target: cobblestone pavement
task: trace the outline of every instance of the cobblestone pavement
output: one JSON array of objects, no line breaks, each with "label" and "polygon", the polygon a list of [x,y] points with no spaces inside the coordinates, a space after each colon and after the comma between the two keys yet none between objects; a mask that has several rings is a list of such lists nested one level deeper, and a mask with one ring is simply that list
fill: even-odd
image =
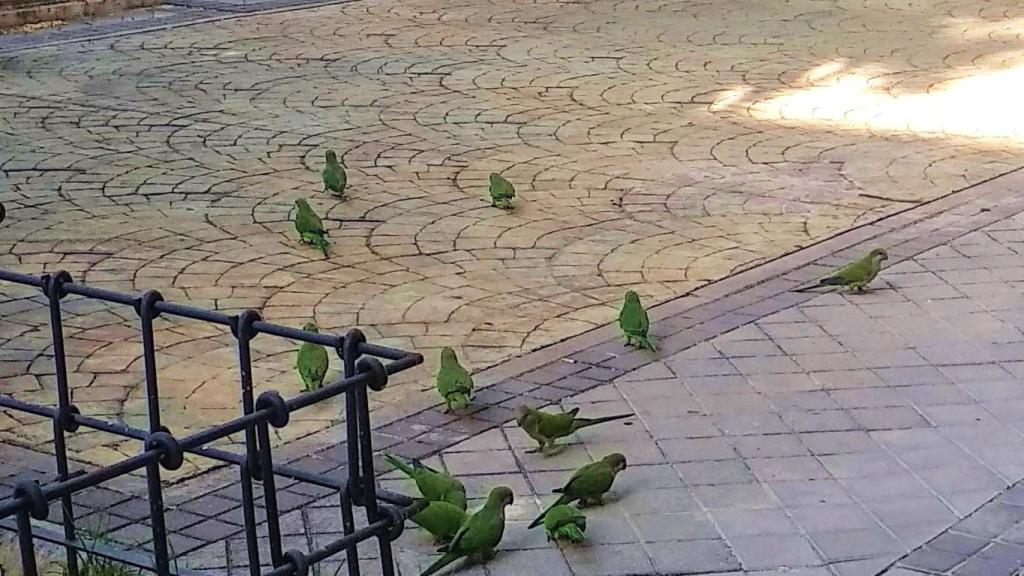
[{"label": "cobblestone pavement", "polygon": [[[0,198],[10,211],[0,233],[0,265],[27,271],[62,268],[90,284],[127,289],[159,288],[166,298],[234,311],[253,306],[274,321],[300,324],[312,316],[329,331],[360,325],[374,339],[424,352],[431,361],[417,376],[376,396],[376,422],[386,422],[434,400],[426,389],[439,347],[453,344],[474,370],[599,326],[612,319],[625,288],[636,288],[647,302],[659,302],[844,229],[1006,172],[1020,165],[1016,103],[1001,98],[1019,75],[1017,27],[1024,9],[1009,0],[912,4],[807,0],[784,3],[616,1],[510,3],[367,0],[17,52],[0,58]],[[139,351],[131,315],[81,303],[69,330],[76,401],[91,413],[141,419]],[[188,324],[165,323],[158,340],[169,424],[180,433],[237,412],[230,337]],[[41,400],[51,396],[44,310],[26,294],[4,288],[1,391]],[[330,259],[297,245],[289,218],[293,200],[306,195],[327,218],[335,244]],[[342,203],[320,193],[318,171],[325,147],[337,148],[350,171],[351,200]],[[260,352],[259,385],[293,391],[292,350],[266,343]],[[518,184],[521,198],[512,214],[492,209],[483,201],[486,174],[500,170]],[[47,441],[48,424],[17,422],[0,418],[2,440],[38,447]],[[101,463],[122,457],[128,449],[96,434],[75,440],[81,458]],[[295,429],[298,436],[336,422],[336,411],[326,409]],[[962,106],[981,93],[986,106]]]},{"label": "cobblestone pavement", "polygon": [[[484,568],[467,569],[466,574],[707,574],[745,576],[786,573],[804,576],[910,576],[924,574],[1011,576],[1024,559],[1019,533],[1024,526],[1024,465],[1021,374],[1024,343],[1024,200],[1019,193],[1024,177],[1020,172],[839,236],[652,309],[661,354],[626,350],[610,326],[506,363],[485,374],[496,383],[477,394],[474,413],[455,417],[432,407],[374,429],[375,449],[428,458],[463,478],[475,502],[495,483],[511,485],[517,497],[499,556]],[[184,565],[218,575],[247,573],[236,471],[223,468],[167,488],[172,546]],[[612,451],[623,451],[630,460],[605,506],[589,512],[588,545],[558,550],[525,526],[572,468]],[[581,432],[560,455],[547,458],[524,454],[528,439],[508,421],[514,407],[522,404],[580,406],[586,414],[633,412],[637,418]],[[114,480],[75,499],[85,523],[104,527],[117,540],[146,547],[148,510],[141,479]],[[279,482],[285,547],[307,548],[336,537],[341,529],[335,494],[289,482]],[[877,244],[888,247],[893,260],[871,292],[857,295],[793,293],[791,289]],[[339,436],[328,430],[279,450],[276,459],[316,472],[343,471],[345,448],[326,441]],[[9,494],[16,479],[52,475],[51,456],[0,444],[0,497]],[[408,530],[397,545],[401,574],[416,574],[434,548],[420,531]],[[411,493],[413,488],[391,475],[382,484]],[[360,549],[372,561],[372,544]]]}]

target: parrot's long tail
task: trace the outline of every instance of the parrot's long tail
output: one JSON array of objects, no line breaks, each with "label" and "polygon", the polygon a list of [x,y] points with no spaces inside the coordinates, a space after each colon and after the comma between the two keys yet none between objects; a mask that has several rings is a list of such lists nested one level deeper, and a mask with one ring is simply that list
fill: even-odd
[{"label": "parrot's long tail", "polygon": [[413,466],[401,459],[388,453],[384,453],[383,455],[386,461],[397,469],[398,469],[411,478],[414,472]]},{"label": "parrot's long tail", "polygon": [[420,574],[420,576],[428,576],[437,572],[449,564],[457,560],[460,556],[456,552],[449,551],[436,561]]},{"label": "parrot's long tail", "polygon": [[642,349],[647,349],[655,353],[657,350],[652,340],[646,336],[638,338],[639,344]]},{"label": "parrot's long tail", "polygon": [[313,238],[313,242],[316,247],[322,252],[325,257],[328,255],[328,247],[329,243],[323,235],[318,235]]},{"label": "parrot's long tail", "polygon": [[611,416],[592,418],[575,418],[572,425],[574,431],[596,425],[617,420],[628,418],[634,416],[634,414],[622,414]]},{"label": "parrot's long tail", "polygon": [[559,498],[540,514],[528,527],[528,529],[532,529],[540,525],[543,521],[547,513],[553,508],[562,504],[567,504],[569,501],[564,494],[559,496]]},{"label": "parrot's long tail", "polygon": [[843,279],[837,276],[832,276],[821,280],[816,284],[815,284],[792,290],[795,292],[805,292],[824,287],[841,285],[845,283]]},{"label": "parrot's long tail", "polygon": [[581,543],[585,538],[584,533],[578,525],[574,524],[570,524],[562,527],[561,529],[565,538],[574,543]]}]

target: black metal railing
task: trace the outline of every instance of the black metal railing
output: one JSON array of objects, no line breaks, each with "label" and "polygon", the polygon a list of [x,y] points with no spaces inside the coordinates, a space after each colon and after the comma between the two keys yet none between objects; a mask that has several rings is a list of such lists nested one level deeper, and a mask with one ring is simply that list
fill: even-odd
[{"label": "black metal railing", "polygon": [[[406,497],[376,488],[367,389],[382,390],[389,376],[422,363],[422,355],[369,343],[360,331],[353,329],[343,336],[312,333],[263,321],[255,310],[230,315],[164,301],[157,290],[134,295],[74,283],[67,272],[31,276],[0,269],[0,280],[40,288],[48,301],[55,367],[57,407],[27,402],[0,394],[0,407],[52,419],[57,478],[44,484],[28,480],[17,483],[13,495],[0,501],[0,521],[14,516],[24,576],[36,576],[35,540],[44,540],[65,547],[68,576],[78,576],[77,553],[82,552],[112,559],[165,576],[190,572],[172,567],[164,512],[161,470],[179,469],[187,452],[238,467],[249,569],[252,576],[259,576],[261,564],[254,483],[262,483],[271,570],[263,576],[306,576],[311,566],[345,550],[348,575],[360,575],[358,543],[376,537],[383,576],[395,574],[390,543],[400,535],[406,519],[422,506]],[[140,319],[149,429],[142,429],[82,414],[72,402],[68,381],[63,331],[61,301],[68,294],[133,307]],[[160,315],[186,318],[229,327],[237,343],[242,415],[236,419],[179,438],[161,424],[153,322]],[[145,472],[153,553],[151,560],[109,546],[83,542],[76,531],[74,493],[137,471]],[[251,343],[260,333],[332,347],[343,362],[343,378],[286,400],[275,391],[267,391],[254,398]],[[274,462],[269,429],[286,427],[293,412],[344,394],[347,467],[334,475],[315,473]],[[278,476],[338,491],[343,536],[321,547],[307,552],[282,549],[275,480]],[[141,441],[142,452],[114,464],[89,471],[71,471],[65,437],[83,427]],[[53,501],[61,502],[63,535],[32,524],[32,519],[46,520]],[[244,455],[213,447],[209,443],[244,432]],[[363,508],[367,525],[356,529],[354,507]]]}]

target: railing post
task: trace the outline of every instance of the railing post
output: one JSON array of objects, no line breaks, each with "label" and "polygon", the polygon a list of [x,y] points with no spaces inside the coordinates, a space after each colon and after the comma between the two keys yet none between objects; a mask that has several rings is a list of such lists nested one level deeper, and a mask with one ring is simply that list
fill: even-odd
[{"label": "railing post", "polygon": [[[48,299],[52,340],[53,344],[58,406],[58,411],[53,419],[54,447],[58,481],[68,480],[70,474],[65,433],[72,432],[78,428],[74,416],[78,411],[71,402],[68,383],[60,301],[65,295],[63,284],[72,280],[70,274],[64,271],[60,271],[52,275],[44,275],[42,279],[44,292]],[[71,494],[61,498],[62,524],[65,538],[73,542],[77,536],[75,526],[74,510]],[[66,564],[68,576],[78,576],[77,555],[72,547],[65,546]]]},{"label": "railing post", "polygon": [[[358,440],[360,447],[363,484],[362,488],[368,523],[373,523],[381,518],[378,506],[372,444],[372,427],[370,421],[367,386],[360,386],[355,388],[358,402],[359,430]],[[388,380],[387,371],[376,358],[364,357],[357,362],[356,369],[358,373],[369,373],[374,376],[368,386],[376,391],[383,390]],[[390,542],[390,531],[382,531],[378,536],[378,540],[383,576],[394,576],[394,562]]]},{"label": "railing post", "polygon": [[[256,520],[253,479],[262,479],[255,426],[248,426],[245,430],[246,464],[240,467],[240,477],[243,501],[243,514],[250,576],[259,576],[260,558]],[[242,405],[243,416],[255,411],[253,387],[251,349],[251,341],[257,334],[252,324],[262,319],[260,314],[253,310],[245,310],[235,320],[232,326],[232,331],[237,341]]]},{"label": "railing post", "polygon": [[[160,415],[159,394],[157,380],[155,341],[154,337],[153,320],[160,314],[155,305],[163,300],[161,294],[153,289],[143,293],[134,303],[141,322],[141,332],[143,343],[143,356],[146,384],[149,431],[151,435],[167,431],[161,426]],[[156,461],[146,465],[147,488],[153,537],[154,556],[156,572],[159,576],[168,576],[170,572],[170,562],[165,521],[160,466]]]},{"label": "railing post", "polygon": [[[346,392],[345,401],[345,410],[347,465],[348,477],[345,488],[345,493],[342,497],[342,517],[344,534],[351,534],[355,529],[355,525],[352,506],[363,506],[364,499],[360,477],[360,459],[358,401],[355,386]],[[344,374],[345,379],[356,376],[356,361],[361,353],[360,346],[365,340],[365,336],[359,329],[352,329],[344,337],[337,351],[343,362]],[[360,576],[357,547],[353,544],[346,551],[349,576]]]},{"label": "railing post", "polygon": [[260,395],[256,402],[256,410],[270,409],[272,414],[270,421],[261,421],[257,426],[257,435],[259,447],[260,466],[266,511],[268,536],[272,562],[275,567],[280,566],[285,563],[282,546],[275,476],[273,470],[272,448],[270,443],[269,428],[270,424],[279,429],[286,426],[289,420],[289,410],[283,398],[276,392],[268,391]]}]

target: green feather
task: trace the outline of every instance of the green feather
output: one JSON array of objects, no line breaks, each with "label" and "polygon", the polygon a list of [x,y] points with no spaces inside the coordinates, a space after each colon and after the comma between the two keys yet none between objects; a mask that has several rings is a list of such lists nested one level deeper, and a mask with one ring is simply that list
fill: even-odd
[{"label": "green feather", "polygon": [[647,313],[635,291],[629,289],[626,293],[619,317],[619,326],[628,344],[635,344],[640,347],[655,351],[655,346],[648,336],[650,324]]},{"label": "green feather", "polygon": [[327,233],[319,216],[313,212],[313,210],[305,199],[299,199],[295,201],[296,211],[294,218],[294,224],[296,229],[300,236],[300,240],[304,243],[313,245],[322,251],[325,256],[327,255],[328,240],[326,239]]},{"label": "green feather", "polygon": [[500,486],[491,491],[483,507],[467,519],[449,544],[440,550],[446,553],[426,569],[420,576],[429,576],[462,557],[485,561],[492,556],[503,535],[505,523],[504,509],[513,502],[513,493],[508,487]]},{"label": "green feather", "polygon": [[538,451],[553,447],[555,440],[569,435],[581,429],[603,423],[631,417],[633,414],[624,414],[595,418],[582,418],[577,416],[579,412],[578,408],[555,414],[547,413],[525,405],[517,408],[516,423],[533,439],[539,443]]},{"label": "green feather", "polygon": [[544,517],[544,526],[549,540],[565,540],[577,543],[584,541],[584,532],[586,528],[586,517],[579,509],[571,505],[560,505],[550,509]]},{"label": "green feather", "polygon": [[436,380],[436,388],[447,406],[448,410],[459,410],[467,408],[470,402],[470,397],[474,385],[472,377],[469,373],[458,361],[455,351],[449,347],[445,347],[441,353],[441,365]]},{"label": "green feather", "polygon": [[796,289],[797,293],[824,287],[845,287],[853,291],[861,291],[877,276],[881,269],[883,261],[888,260],[888,254],[884,249],[876,248],[861,258],[844,266],[833,274],[821,280],[816,284]]},{"label": "green feather", "polygon": [[438,540],[444,542],[450,541],[465,522],[468,517],[464,509],[444,501],[429,502],[426,508],[410,518],[413,522],[431,534]]},{"label": "green feather", "polygon": [[489,191],[491,198],[492,206],[504,209],[512,209],[511,200],[516,196],[515,189],[512,183],[497,173],[491,173],[489,176]]},{"label": "green feather", "polygon": [[[321,388],[329,366],[329,357],[326,349],[323,345],[307,342],[303,342],[298,351],[296,366],[302,382],[304,391],[311,391]],[[317,333],[318,329],[316,323],[308,323],[302,327],[305,331]]]},{"label": "green feather", "polygon": [[457,479],[449,475],[431,468],[418,460],[406,461],[394,455],[383,453],[384,458],[393,466],[401,471],[414,481],[421,495],[432,502],[441,501],[454,505],[462,511],[466,511],[466,490],[463,484]]},{"label": "green feather", "polygon": [[345,190],[347,185],[347,175],[344,168],[337,159],[336,153],[331,149],[326,152],[326,159],[325,166],[322,171],[322,178],[325,191],[329,191],[340,197],[344,197]]},{"label": "green feather", "polygon": [[576,470],[563,487],[554,491],[559,494],[558,499],[527,527],[531,529],[541,524],[549,512],[561,505],[568,504],[578,501],[583,505],[600,502],[602,497],[611,487],[617,474],[626,467],[626,459],[622,454],[613,453],[596,462],[590,463]]}]

